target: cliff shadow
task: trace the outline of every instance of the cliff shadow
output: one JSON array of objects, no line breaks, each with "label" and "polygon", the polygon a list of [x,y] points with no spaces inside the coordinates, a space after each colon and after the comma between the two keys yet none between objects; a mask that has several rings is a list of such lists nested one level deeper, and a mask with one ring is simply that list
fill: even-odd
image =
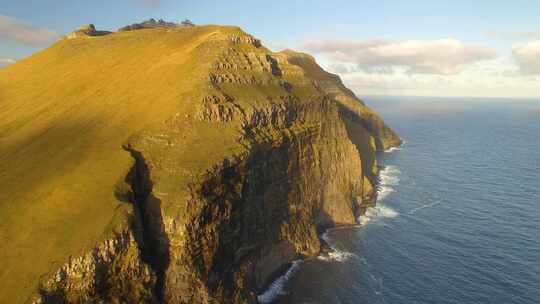
[{"label": "cliff shadow", "polygon": [[121,201],[132,203],[134,208],[134,218],[131,223],[142,257],[143,262],[149,265],[156,275],[156,284],[154,289],[154,293],[159,303],[163,303],[166,273],[170,260],[170,242],[165,230],[165,226],[161,208],[161,201],[153,195],[153,183],[150,176],[150,171],[147,163],[141,152],[134,150],[130,145],[125,145],[123,148],[130,153],[134,160],[134,164],[125,178],[125,183],[130,185],[131,190],[127,195],[115,190],[115,196]]},{"label": "cliff shadow", "polygon": [[[278,146],[273,146],[271,140],[263,134],[258,134],[262,140],[257,141],[252,137],[248,140],[250,147],[248,155],[225,160],[209,174],[197,194],[206,202],[200,216],[202,224],[190,242],[198,243],[211,253],[211,258],[196,260],[196,264],[206,281],[210,290],[219,298],[226,299],[237,298],[251,299],[253,292],[258,292],[270,283],[269,278],[274,278],[284,270],[291,261],[276,260],[276,264],[260,266],[267,249],[279,240],[279,225],[288,219],[287,199],[291,191],[287,168],[289,164],[289,142],[285,142]],[[199,241],[205,233],[216,234],[212,238],[220,241],[214,247]],[[237,276],[238,272],[242,272],[246,275],[244,283],[239,283]],[[216,230],[212,227],[217,221],[219,224]]]},{"label": "cliff shadow", "polygon": [[[362,163],[362,174],[374,185],[378,184],[378,179],[377,175],[373,174],[372,168],[376,167],[376,152],[382,148],[382,143],[380,139],[371,129],[368,123],[356,114],[345,107],[345,106],[338,104],[339,110],[339,114],[345,126],[349,140],[355,145],[361,157]],[[375,147],[372,146],[371,139],[374,140]]]}]

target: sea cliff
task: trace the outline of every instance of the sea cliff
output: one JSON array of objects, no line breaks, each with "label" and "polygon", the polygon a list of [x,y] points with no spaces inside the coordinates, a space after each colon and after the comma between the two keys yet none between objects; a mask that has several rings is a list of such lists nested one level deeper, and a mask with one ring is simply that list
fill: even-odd
[{"label": "sea cliff", "polygon": [[258,40],[236,27],[213,26],[159,27],[95,35],[94,25],[67,36],[51,47],[0,71],[0,86],[6,110],[0,113],[1,179],[7,190],[0,194],[3,221],[0,237],[11,241],[0,255],[0,301],[44,303],[133,302],[166,303],[256,303],[258,294],[295,259],[317,255],[321,248],[319,234],[328,227],[355,224],[359,214],[375,202],[377,182],[376,152],[401,144],[399,137],[334,75],[322,70],[311,56],[293,51],[271,52]]}]

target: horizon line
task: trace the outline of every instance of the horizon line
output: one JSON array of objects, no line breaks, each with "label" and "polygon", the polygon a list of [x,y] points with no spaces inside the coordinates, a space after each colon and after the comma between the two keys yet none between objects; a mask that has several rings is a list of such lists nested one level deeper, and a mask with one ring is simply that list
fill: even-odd
[{"label": "horizon line", "polygon": [[361,99],[365,97],[380,97],[403,98],[424,98],[457,99],[467,98],[476,99],[518,99],[540,100],[540,96],[536,97],[511,96],[448,96],[426,95],[403,95],[381,94],[358,94],[354,93]]}]

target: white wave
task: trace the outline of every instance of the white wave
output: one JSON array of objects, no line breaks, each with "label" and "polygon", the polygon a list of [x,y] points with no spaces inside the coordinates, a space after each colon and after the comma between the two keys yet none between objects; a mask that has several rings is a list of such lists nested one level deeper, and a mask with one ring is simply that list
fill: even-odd
[{"label": "white wave", "polygon": [[397,151],[402,150],[403,147],[405,143],[405,141],[402,141],[401,145],[396,147],[391,147],[388,149],[384,150],[384,152],[389,153],[391,153]]},{"label": "white wave", "polygon": [[401,150],[403,149],[400,147],[392,147],[383,151],[386,153],[390,153]]},{"label": "white wave", "polygon": [[258,303],[270,303],[274,301],[278,296],[285,295],[287,294],[285,287],[286,284],[298,270],[303,261],[301,260],[294,260],[291,265],[287,272],[275,280],[269,287],[265,292],[257,296]]},{"label": "white wave", "polygon": [[401,171],[397,167],[392,165],[388,165],[383,168],[379,173],[379,180],[378,195],[377,202],[384,200],[389,194],[395,191],[393,187],[399,185]]},{"label": "white wave", "polygon": [[390,193],[394,192],[394,189],[390,187],[382,186],[381,185],[378,191],[377,200],[377,201],[381,201],[389,195]]},{"label": "white wave", "polygon": [[356,256],[355,254],[349,252],[336,249],[332,249],[332,250],[326,253],[324,253],[318,256],[317,259],[328,262],[330,261],[339,262],[344,262]]},{"label": "white wave", "polygon": [[395,191],[394,187],[399,185],[401,172],[398,167],[391,165],[386,165],[379,173],[379,185],[377,195],[377,203],[375,206],[367,208],[365,214],[359,217],[358,221],[361,226],[365,225],[371,221],[376,219],[387,218],[392,218],[396,217],[400,214],[393,209],[383,204],[384,199],[390,194]]},{"label": "white wave", "polygon": [[383,205],[374,206],[374,207],[366,209],[366,215],[371,218],[375,217],[386,218],[392,218],[396,217],[400,214],[399,213],[391,208]]},{"label": "white wave", "polygon": [[327,243],[325,244],[330,244],[329,238],[328,235],[328,230],[326,231],[321,235],[321,239]]},{"label": "white wave", "polygon": [[371,221],[376,219],[393,218],[399,216],[399,213],[393,209],[387,206],[381,204],[375,205],[377,206],[367,208],[367,209],[364,215],[360,216],[358,220],[361,226],[365,225]]},{"label": "white wave", "polygon": [[400,177],[401,172],[398,167],[391,165],[386,165],[379,173],[380,185],[383,186],[396,186],[398,185],[400,180],[399,175]]},{"label": "white wave", "polygon": [[357,257],[355,254],[336,248],[334,244],[332,244],[328,237],[328,231],[327,231],[321,235],[321,239],[323,239],[330,249],[330,251],[323,253],[320,254],[317,258],[320,260],[328,262],[330,261],[339,262],[344,262],[350,259],[350,258]]}]

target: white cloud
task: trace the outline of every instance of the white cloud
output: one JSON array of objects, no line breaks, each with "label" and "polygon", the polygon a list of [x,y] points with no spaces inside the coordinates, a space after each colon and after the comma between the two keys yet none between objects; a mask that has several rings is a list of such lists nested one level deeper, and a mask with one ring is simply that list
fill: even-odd
[{"label": "white cloud", "polygon": [[467,65],[496,57],[496,52],[491,48],[485,46],[473,44],[465,44],[458,40],[452,38],[436,40],[409,40],[401,41],[379,40],[357,41],[312,41],[304,44],[304,48],[312,52],[324,55],[336,64],[355,64],[357,69],[368,73],[387,74],[398,68],[404,68],[408,74],[439,74],[446,75],[457,74]]},{"label": "white cloud", "polygon": [[328,70],[333,73],[340,74],[346,74],[352,72],[353,72],[353,70],[345,64],[339,63],[333,63],[328,66]]},{"label": "white cloud", "polygon": [[[349,72],[341,75],[344,84],[359,95],[399,95],[422,96],[468,96],[487,97],[540,97],[539,76],[521,74],[513,59],[509,57],[499,57],[495,59],[483,61],[479,63],[465,66],[460,73],[451,75],[417,74],[406,73],[406,68],[395,68],[395,72],[390,74],[377,74],[360,71]],[[327,63],[323,66],[330,68],[333,63]]]},{"label": "white cloud", "polygon": [[11,64],[15,63],[15,60],[10,58],[0,58],[0,67],[3,67],[8,65]]},{"label": "white cloud", "polygon": [[39,45],[45,45],[55,40],[58,35],[50,30],[25,24],[20,21],[8,16],[0,14],[0,40],[3,39],[17,42],[22,44],[38,46]]},{"label": "white cloud", "polygon": [[521,73],[528,75],[540,75],[540,41],[530,42],[531,43],[513,45],[512,50],[512,54],[518,65]]}]

